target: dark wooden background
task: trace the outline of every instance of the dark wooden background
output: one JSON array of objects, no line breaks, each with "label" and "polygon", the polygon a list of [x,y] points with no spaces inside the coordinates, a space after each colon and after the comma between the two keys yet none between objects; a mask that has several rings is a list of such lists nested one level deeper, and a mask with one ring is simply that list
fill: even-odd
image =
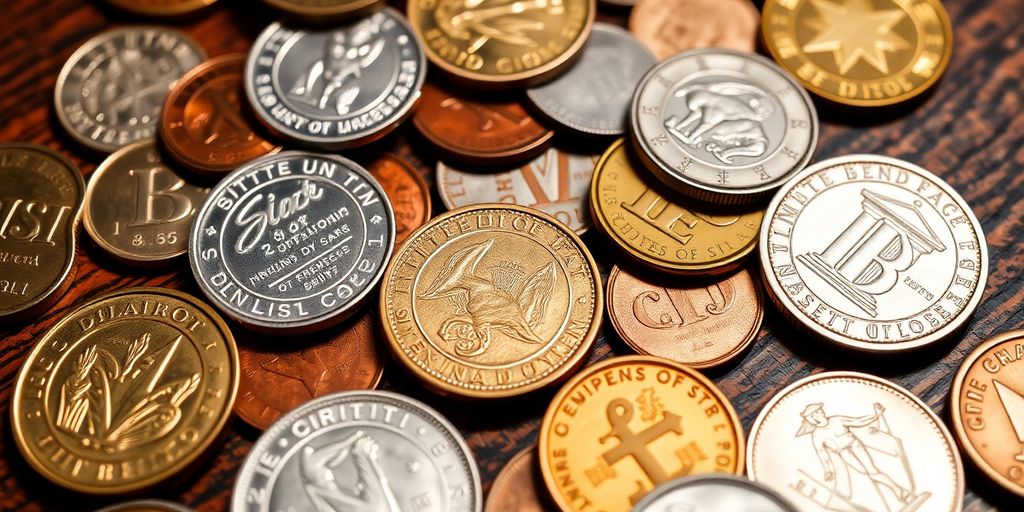
[{"label": "dark wooden background", "polygon": [[[712,376],[738,409],[747,430],[764,404],[785,385],[816,371],[842,369],[867,371],[888,377],[916,393],[946,420],[949,382],[964,355],[990,334],[1024,327],[1024,101],[1024,0],[946,0],[956,34],[953,62],[931,97],[907,113],[856,119],[849,113],[821,111],[822,129],[815,160],[856,152],[889,155],[920,164],[949,181],[973,207],[987,235],[991,265],[986,294],[976,315],[965,331],[946,344],[927,351],[893,357],[856,357],[829,347],[786,324],[776,311],[768,311],[759,339],[739,363]],[[62,132],[53,112],[53,87],[64,60],[85,40],[107,28],[130,23],[159,23],[175,26],[192,35],[212,55],[248,50],[252,40],[276,15],[256,0],[224,0],[198,17],[175,21],[135,18],[85,0],[3,0],[0,36],[0,142],[28,141],[43,144],[70,156],[88,178],[102,158],[79,147]],[[179,288],[201,297],[184,260],[165,272],[130,272],[104,259],[82,230],[77,261],[77,275],[69,292],[51,309],[29,324],[0,326],[0,510],[82,510],[119,500],[94,500],[63,493],[30,470],[12,443],[8,408],[16,374],[36,339],[79,302],[101,293],[130,286],[151,285]],[[383,387],[418,397],[445,413],[464,433],[479,462],[485,491],[508,459],[535,440],[539,422],[553,391],[497,404],[462,404],[424,393],[395,363],[386,368]],[[259,434],[237,419],[209,459],[175,484],[166,484],[144,495],[180,501],[203,511],[226,509],[238,466]],[[408,123],[398,133],[374,145],[372,149],[394,152],[412,161],[433,183],[433,156],[415,137]],[[969,470],[965,510],[1024,510],[1024,505],[991,488],[976,472]],[[591,360],[629,352],[607,323]],[[614,250],[593,230],[584,237],[607,274]],[[623,23],[621,12],[602,15],[607,20]],[[283,336],[271,341],[286,346],[295,341]],[[346,154],[358,160],[368,158],[366,151]],[[435,214],[444,207],[435,199]]]}]

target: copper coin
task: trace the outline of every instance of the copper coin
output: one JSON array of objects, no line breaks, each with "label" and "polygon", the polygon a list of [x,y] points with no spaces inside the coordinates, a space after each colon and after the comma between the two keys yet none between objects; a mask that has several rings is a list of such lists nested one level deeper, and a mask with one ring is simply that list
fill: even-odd
[{"label": "copper coin", "polygon": [[616,265],[609,274],[607,293],[608,315],[616,331],[629,346],[640,353],[666,358],[697,368],[706,368],[726,363],[741,354],[757,336],[763,319],[764,304],[761,292],[748,271],[744,269],[726,277],[714,278],[710,281],[679,286],[666,287],[645,276],[635,275]]},{"label": "copper coin", "polygon": [[488,101],[459,97],[430,84],[424,84],[420,103],[413,117],[413,123],[421,134],[448,157],[470,163],[493,165],[527,160],[540,154],[547,146],[554,133],[537,122],[520,103],[507,101]]},{"label": "copper coin", "polygon": [[750,0],[640,0],[633,9],[628,22],[629,28],[640,41],[647,45],[660,61],[689,49],[713,47],[733,49],[748,52],[754,52],[760,20],[759,12]]},{"label": "copper coin", "polygon": [[537,448],[535,444],[517,454],[508,462],[495,479],[485,503],[484,512],[545,512],[554,508],[546,497],[546,492],[540,472],[536,454]]},{"label": "copper coin", "polygon": [[404,160],[391,155],[382,155],[369,166],[368,170],[379,182],[390,200],[394,210],[396,229],[395,249],[417,228],[431,218],[431,198],[429,186],[418,172]]}]

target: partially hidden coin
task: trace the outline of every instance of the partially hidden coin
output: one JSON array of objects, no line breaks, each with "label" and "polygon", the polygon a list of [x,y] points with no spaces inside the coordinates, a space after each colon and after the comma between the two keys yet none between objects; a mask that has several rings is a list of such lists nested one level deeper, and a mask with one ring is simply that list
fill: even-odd
[{"label": "partially hidden coin", "polygon": [[637,88],[631,108],[632,140],[647,168],[669,187],[700,200],[725,204],[751,203],[765,198],[807,164],[816,146],[818,123],[815,107],[806,93],[789,75],[768,59],[753,54],[721,49],[705,49],[686,52],[663,62],[649,72]]},{"label": "partially hidden coin", "polygon": [[516,205],[486,204],[456,209],[435,218],[415,232],[397,252],[385,274],[380,295],[380,312],[388,343],[397,360],[431,388],[439,392],[473,398],[497,398],[523,394],[559,382],[583,364],[598,332],[603,311],[603,292],[596,263],[578,236],[564,224],[538,211]]},{"label": "partially hidden coin", "polygon": [[173,16],[190,14],[201,10],[213,4],[217,0],[105,0],[110,4],[120,9],[137,14],[148,16]]},{"label": "partially hidden coin", "polygon": [[77,166],[66,157],[42,146],[17,143],[0,144],[0,270],[0,321],[19,321],[27,319],[48,308],[60,298],[70,285],[75,262],[77,229],[84,198],[85,182]]},{"label": "partially hidden coin", "polygon": [[17,377],[11,408],[12,429],[16,445],[33,468],[53,483],[78,492],[103,495],[126,493],[150,487],[181,473],[207,452],[229,419],[238,386],[239,366],[234,339],[226,324],[208,305],[185,293],[161,288],[131,288],[103,295],[79,306],[47,331],[29,353]]},{"label": "partially hidden coin", "polygon": [[634,506],[633,512],[800,512],[797,508],[773,490],[745,478],[727,475],[700,475],[677,479],[661,485]]},{"label": "partially hidden coin", "polygon": [[541,424],[539,436],[539,461],[546,487],[562,511],[603,510],[609,512],[626,512],[656,486],[682,476],[707,473],[742,474],[744,465],[743,429],[729,399],[709,380],[695,370],[671,361],[649,356],[627,356],[609,359],[588,368],[566,383],[550,404]]},{"label": "partially hidden coin", "polygon": [[142,499],[114,504],[95,511],[98,512],[193,512],[193,509],[181,504],[164,500],[152,499]]},{"label": "partially hidden coin", "polygon": [[187,72],[205,59],[205,53],[199,45],[186,35],[178,31],[161,27],[135,26],[107,31],[89,40],[76,50],[66,62],[58,77],[55,90],[56,113],[60,122],[74,139],[87,147],[102,152],[112,152],[128,144],[155,136],[165,98],[175,82]]},{"label": "partially hidden coin", "polygon": [[312,21],[335,20],[341,17],[356,16],[383,3],[378,0],[263,0],[267,3],[284,12]]},{"label": "partially hidden coin", "polygon": [[794,383],[781,391],[765,405],[752,427],[747,453],[749,478],[775,490],[802,511],[856,510],[913,510],[923,512],[960,512],[965,491],[964,470],[952,437],[930,408],[910,392],[884,379],[856,372],[827,372],[810,376]]},{"label": "partially hidden coin", "polygon": [[778,192],[768,208],[761,229],[759,250],[762,270],[770,297],[784,314],[822,338],[842,346],[870,352],[906,351],[940,341],[965,325],[980,302],[988,274],[987,244],[979,222],[963,198],[940,178],[912,163],[876,155],[851,155],[818,162],[797,175]]},{"label": "partially hidden coin", "polygon": [[370,173],[380,184],[391,203],[394,211],[396,226],[395,247],[402,243],[413,231],[428,221],[432,214],[430,188],[418,171],[403,159],[393,155],[382,155],[375,159],[368,169]]},{"label": "partially hidden coin", "polygon": [[643,265],[659,271],[690,276],[721,275],[735,270],[755,248],[763,211],[747,207],[724,209],[679,198],[672,194],[665,195],[663,186],[644,172],[632,158],[624,142],[620,139],[611,145],[596,166],[589,193],[591,213],[597,226],[626,254]]},{"label": "partially hidden coin", "polygon": [[509,461],[494,480],[486,501],[484,512],[544,512],[554,509],[549,503],[537,462],[537,445],[532,445],[518,453]]},{"label": "partially hidden coin", "polygon": [[288,142],[318,149],[340,149],[363,145],[379,139],[394,130],[413,110],[426,75],[426,63],[419,39],[397,11],[386,7],[364,18],[330,29],[298,29],[275,22],[268,26],[257,39],[249,55],[245,71],[245,92],[256,116],[271,132]]},{"label": "partially hidden coin", "polygon": [[482,512],[481,482],[473,455],[460,433],[449,421],[425,404],[403,395],[379,391],[351,391],[321,397],[288,413],[264,432],[242,464],[232,493],[231,510],[235,512],[249,511],[284,510],[317,512],[354,504],[367,511],[416,510],[427,512]]},{"label": "partially hidden coin", "polygon": [[344,320],[360,307],[378,283],[393,250],[395,234],[395,221],[390,202],[379,183],[361,166],[341,157],[291,151],[256,159],[221,180],[196,215],[190,238],[189,260],[198,285],[215,306],[250,329],[267,332],[299,334],[329,327]]},{"label": "partially hidden coin", "polygon": [[661,61],[684,51],[701,48],[726,48],[753,54],[756,45],[760,16],[753,2],[749,0],[639,0],[631,11],[628,23],[630,31],[656,55]]}]

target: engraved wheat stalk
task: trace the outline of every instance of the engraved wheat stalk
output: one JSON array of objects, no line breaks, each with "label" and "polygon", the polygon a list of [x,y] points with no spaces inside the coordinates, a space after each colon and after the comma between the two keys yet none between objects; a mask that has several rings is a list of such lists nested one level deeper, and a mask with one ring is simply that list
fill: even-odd
[{"label": "engraved wheat stalk", "polygon": [[62,386],[61,400],[58,411],[57,425],[71,431],[78,431],[87,415],[89,407],[89,402],[86,395],[93,386],[88,376],[97,361],[96,346],[94,345],[78,356],[74,364],[72,378]]}]

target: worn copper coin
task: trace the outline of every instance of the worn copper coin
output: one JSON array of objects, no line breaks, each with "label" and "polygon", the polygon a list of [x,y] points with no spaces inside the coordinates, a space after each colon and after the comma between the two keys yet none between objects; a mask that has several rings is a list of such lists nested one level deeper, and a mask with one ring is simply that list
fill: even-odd
[{"label": "worn copper coin", "polygon": [[760,16],[753,2],[749,0],[639,0],[631,12],[628,23],[630,31],[642,42],[648,46],[660,60],[691,49],[712,47],[733,49],[738,51],[753,52],[756,45]]},{"label": "worn copper coin", "polygon": [[263,0],[267,3],[282,11],[314,21],[333,20],[342,17],[355,16],[375,7],[382,3],[378,0]]},{"label": "worn copper coin", "polygon": [[105,0],[111,4],[118,8],[134,13],[149,16],[172,16],[192,13],[203,9],[213,4],[217,0]]},{"label": "worn copper coin", "polygon": [[549,502],[537,462],[537,445],[532,445],[514,456],[505,466],[494,480],[486,501],[484,512],[545,512],[553,509]]},{"label": "worn copper coin", "polygon": [[421,175],[403,159],[392,155],[381,155],[367,169],[373,177],[377,179],[391,203],[394,211],[396,228],[395,249],[416,229],[429,220],[431,216],[431,199],[430,188]]}]

